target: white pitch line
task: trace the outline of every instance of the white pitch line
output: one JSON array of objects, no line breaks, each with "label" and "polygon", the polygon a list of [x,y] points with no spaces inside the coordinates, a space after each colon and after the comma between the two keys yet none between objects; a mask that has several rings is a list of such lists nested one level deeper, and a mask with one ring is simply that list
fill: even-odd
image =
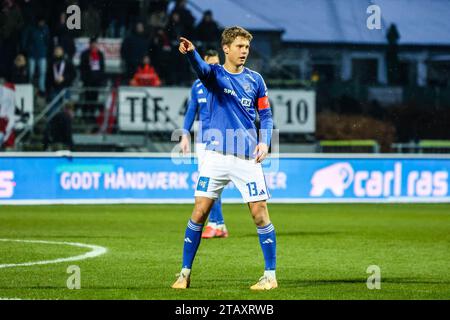
[{"label": "white pitch line", "polygon": [[81,243],[65,242],[61,242],[38,240],[29,240],[7,239],[0,239],[1,242],[17,242],[30,243],[47,244],[68,245],[77,247],[88,248],[92,250],[84,254],[65,258],[60,258],[52,260],[37,261],[13,264],[0,264],[0,268],[19,267],[26,266],[39,265],[52,264],[73,261],[77,261],[96,257],[104,254],[107,252],[107,248],[101,246],[85,244]]}]

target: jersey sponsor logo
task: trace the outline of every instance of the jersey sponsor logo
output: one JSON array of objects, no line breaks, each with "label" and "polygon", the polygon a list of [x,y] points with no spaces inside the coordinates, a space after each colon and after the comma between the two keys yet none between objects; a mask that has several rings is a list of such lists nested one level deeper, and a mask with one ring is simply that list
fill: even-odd
[{"label": "jersey sponsor logo", "polygon": [[242,106],[247,107],[247,108],[251,106],[251,101],[252,103],[251,99],[243,98],[241,98],[241,102]]},{"label": "jersey sponsor logo", "polygon": [[199,178],[196,191],[201,191],[206,192],[208,188],[210,178],[208,177],[203,177],[203,176]]},{"label": "jersey sponsor logo", "polygon": [[237,95],[235,91],[231,89],[225,88],[224,87],[224,92],[225,94],[229,94],[233,96],[236,96],[237,98]]},{"label": "jersey sponsor logo", "polygon": [[13,197],[14,193],[14,188],[17,184],[13,181],[14,177],[14,172],[12,171],[0,171],[0,198],[9,198]]}]

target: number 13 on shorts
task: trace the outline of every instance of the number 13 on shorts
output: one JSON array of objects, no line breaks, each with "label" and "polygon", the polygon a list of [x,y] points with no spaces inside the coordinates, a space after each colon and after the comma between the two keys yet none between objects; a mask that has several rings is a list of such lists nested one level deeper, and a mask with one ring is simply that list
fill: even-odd
[{"label": "number 13 on shorts", "polygon": [[258,191],[257,187],[256,182],[251,182],[246,184],[248,188],[249,196],[251,197],[256,196],[258,195]]}]

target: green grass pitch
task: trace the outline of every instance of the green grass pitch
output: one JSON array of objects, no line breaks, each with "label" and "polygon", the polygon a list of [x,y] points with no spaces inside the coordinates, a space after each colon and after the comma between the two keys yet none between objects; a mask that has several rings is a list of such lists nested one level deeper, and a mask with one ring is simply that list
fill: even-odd
[{"label": "green grass pitch", "polygon": [[[255,227],[246,206],[224,204],[224,214],[230,233],[230,238],[202,240],[193,268],[191,289],[178,291],[169,288],[181,266],[182,249],[185,229],[193,205],[81,205],[59,206],[0,206],[0,238],[76,242],[104,246],[109,252],[99,257],[79,261],[21,267],[0,268],[0,298],[43,299],[263,299],[299,300],[304,299],[450,299],[450,204],[293,204],[289,205],[269,204],[270,215],[277,232],[277,267],[278,289],[265,292],[253,292],[248,288],[262,275],[264,263]],[[12,242],[0,242],[0,264],[12,264],[69,257],[87,253],[89,249],[59,245]],[[381,290],[369,290],[365,284],[369,275],[366,271],[369,265],[378,265],[381,270]],[[81,290],[69,290],[66,286],[69,265],[78,265],[81,271]]]}]

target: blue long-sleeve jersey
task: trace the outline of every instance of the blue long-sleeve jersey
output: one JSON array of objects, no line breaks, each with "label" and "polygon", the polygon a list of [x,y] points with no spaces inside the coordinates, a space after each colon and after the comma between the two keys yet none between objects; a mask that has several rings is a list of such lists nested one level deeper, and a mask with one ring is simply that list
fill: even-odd
[{"label": "blue long-sleeve jersey", "polygon": [[[204,134],[204,138],[207,143],[207,149],[249,158],[254,158],[253,152],[259,141],[270,146],[273,124],[272,115],[267,94],[267,88],[261,75],[247,68],[237,74],[230,73],[221,65],[210,65],[203,61],[195,50],[186,54],[189,61],[195,70],[199,78],[208,91],[207,104],[210,114],[209,129]],[[257,113],[259,114],[261,131],[259,138],[255,122]]]},{"label": "blue long-sleeve jersey", "polygon": [[204,138],[204,133],[208,131],[209,127],[210,117],[208,108],[207,103],[207,98],[208,92],[200,80],[196,80],[192,86],[191,91],[190,99],[187,108],[184,122],[183,129],[188,132],[190,131],[195,120],[197,114],[199,114],[199,118],[201,127],[197,135],[196,142],[200,143],[204,143],[208,142]]}]

